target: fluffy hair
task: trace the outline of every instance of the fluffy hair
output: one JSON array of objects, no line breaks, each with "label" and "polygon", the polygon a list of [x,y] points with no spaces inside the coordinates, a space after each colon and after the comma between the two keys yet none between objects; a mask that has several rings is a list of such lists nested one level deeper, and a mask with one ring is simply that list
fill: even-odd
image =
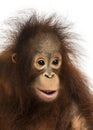
[{"label": "fluffy hair", "polygon": [[[64,24],[59,22],[58,20],[53,17],[45,18],[38,17],[36,14],[34,14],[23,23],[17,20],[17,29],[13,32],[11,40],[12,43],[1,53],[0,58],[0,129],[5,130],[31,130],[35,129],[42,130],[71,130],[75,127],[73,125],[79,124],[79,126],[82,126],[82,130],[93,130],[93,96],[88,87],[87,77],[82,73],[75,63],[74,63],[78,53],[76,44],[71,40],[71,34],[68,30],[68,26],[64,26]],[[29,40],[34,38],[41,34],[42,38],[42,33],[47,34],[53,34],[57,36],[61,44],[61,49],[60,47],[62,58],[62,62],[61,73],[59,74],[61,85],[60,93],[58,99],[53,102],[48,103],[39,101],[35,96],[33,90],[30,93],[29,86],[29,81],[33,84],[35,77],[39,74],[32,69],[32,67],[30,71],[30,68],[33,56],[37,52],[33,52],[31,48],[34,44],[29,44]],[[16,63],[14,64],[11,59],[13,53],[16,53]],[[84,123],[85,122],[86,126],[83,126],[82,119]],[[79,122],[75,124],[77,118]],[[47,127],[45,124],[46,121]],[[40,125],[39,123],[40,120]]]}]

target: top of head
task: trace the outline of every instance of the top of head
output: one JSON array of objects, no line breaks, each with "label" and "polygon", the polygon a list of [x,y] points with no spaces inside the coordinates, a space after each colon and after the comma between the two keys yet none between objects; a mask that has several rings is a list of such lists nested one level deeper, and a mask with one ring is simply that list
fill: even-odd
[{"label": "top of head", "polygon": [[[45,19],[45,20],[41,18],[40,20],[36,15],[32,15],[34,16],[30,16],[32,17],[26,21],[23,25],[19,23],[18,35],[17,36],[15,40],[16,42],[16,51],[20,53],[22,50],[23,49],[26,47],[29,48],[26,46],[32,46],[30,47],[39,51],[37,48],[43,48],[39,50],[42,52],[43,50],[44,47],[44,51],[48,52],[47,51],[47,50],[51,52],[51,48],[53,50],[58,50],[60,49],[60,45],[63,39],[64,41],[65,37],[65,28],[67,27],[60,26],[59,21],[55,21],[53,17],[51,17],[47,19]],[[46,45],[46,49],[45,47]],[[26,49],[25,50],[26,52]]]}]

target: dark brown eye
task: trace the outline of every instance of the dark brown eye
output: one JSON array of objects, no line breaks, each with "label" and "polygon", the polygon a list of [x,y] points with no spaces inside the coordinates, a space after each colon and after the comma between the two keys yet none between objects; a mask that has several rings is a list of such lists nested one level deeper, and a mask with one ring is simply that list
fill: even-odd
[{"label": "dark brown eye", "polygon": [[45,64],[44,60],[39,60],[38,63],[40,66],[46,65]]},{"label": "dark brown eye", "polygon": [[51,63],[54,65],[58,65],[59,62],[58,59],[56,59]]}]

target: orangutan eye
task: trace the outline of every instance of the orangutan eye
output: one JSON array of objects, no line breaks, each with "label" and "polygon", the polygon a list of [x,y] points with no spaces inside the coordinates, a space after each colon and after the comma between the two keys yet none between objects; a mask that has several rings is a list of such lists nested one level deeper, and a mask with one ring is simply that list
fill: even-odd
[{"label": "orangutan eye", "polygon": [[56,59],[51,63],[54,65],[58,65],[59,61],[60,60]]},{"label": "orangutan eye", "polygon": [[51,67],[54,69],[59,69],[60,68],[62,63],[62,59],[61,55],[58,54],[52,58],[50,64],[51,62]]},{"label": "orangutan eye", "polygon": [[40,66],[46,65],[45,64],[44,60],[39,60],[38,63]]}]

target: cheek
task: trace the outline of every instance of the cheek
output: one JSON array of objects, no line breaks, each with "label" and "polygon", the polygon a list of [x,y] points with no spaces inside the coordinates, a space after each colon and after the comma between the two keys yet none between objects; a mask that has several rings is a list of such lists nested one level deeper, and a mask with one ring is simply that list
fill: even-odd
[{"label": "cheek", "polygon": [[39,98],[45,101],[51,101],[56,99],[59,93],[60,83],[58,76],[56,75],[53,77],[52,78],[48,78],[42,75],[40,75],[36,80],[35,85],[34,83],[34,87],[35,91]]}]

